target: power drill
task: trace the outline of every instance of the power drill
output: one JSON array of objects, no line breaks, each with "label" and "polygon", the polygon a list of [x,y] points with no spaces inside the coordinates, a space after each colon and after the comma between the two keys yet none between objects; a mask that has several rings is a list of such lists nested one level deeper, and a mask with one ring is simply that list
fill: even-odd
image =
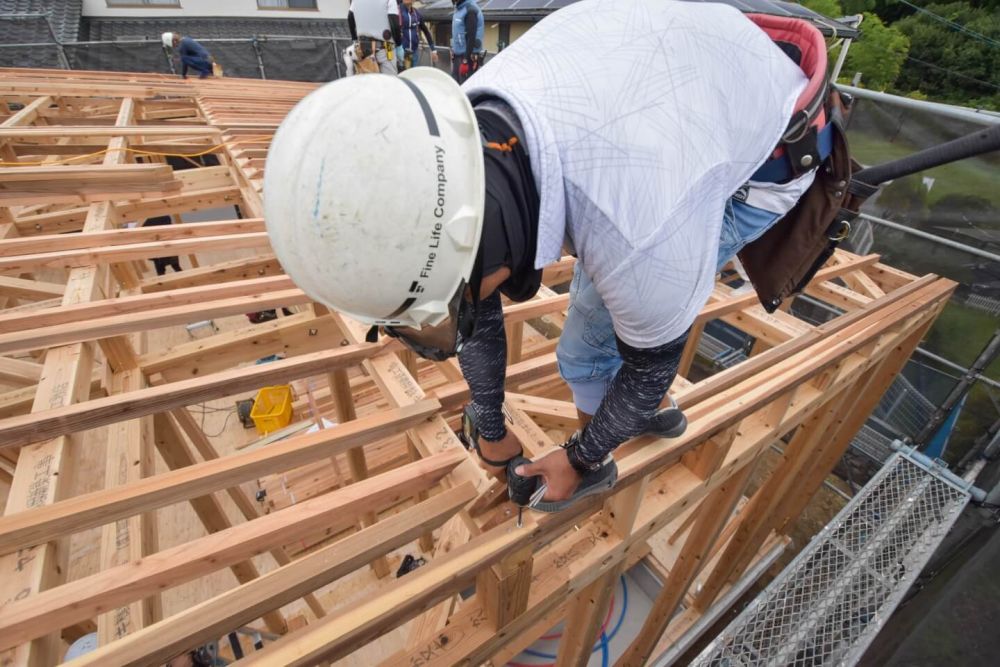
[{"label": "power drill", "polygon": [[516,524],[518,528],[523,527],[523,508],[531,507],[538,503],[544,495],[547,487],[539,476],[524,477],[515,473],[515,469],[521,465],[530,464],[530,460],[523,456],[518,456],[509,463],[507,469],[507,483],[509,498],[518,508],[518,515]]}]

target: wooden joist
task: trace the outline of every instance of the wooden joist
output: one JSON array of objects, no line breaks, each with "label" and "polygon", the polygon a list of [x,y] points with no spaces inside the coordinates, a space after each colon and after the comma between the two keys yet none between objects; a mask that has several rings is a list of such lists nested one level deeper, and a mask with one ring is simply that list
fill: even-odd
[{"label": "wooden joist", "polygon": [[462,460],[458,455],[440,454],[257,519],[160,552],[141,561],[114,567],[32,598],[21,605],[8,605],[0,610],[0,650],[79,620],[88,618],[108,604],[123,604],[196,577],[270,548],[292,541],[317,529],[326,529],[335,532],[353,523],[357,515],[372,507],[378,507],[395,497],[405,496],[430,487]]},{"label": "wooden joist", "polygon": [[[62,656],[61,640],[97,626],[102,646],[81,664],[153,665],[259,619],[276,634],[307,624],[247,658],[260,664],[309,664],[348,656],[369,665],[503,664],[559,621],[567,621],[556,664],[585,665],[613,580],[647,553],[662,559],[666,586],[620,665],[638,665],[652,656],[661,639],[694,620],[770,544],[780,541],[946,301],[954,284],[933,276],[918,278],[879,263],[879,258],[837,251],[805,291],[844,313],[816,327],[785,311],[766,313],[753,295],[718,284],[692,327],[680,374],[693,368],[700,334],[711,321],[724,321],[758,340],[752,358],[697,382],[679,376],[670,391],[688,416],[688,430],[675,440],[638,436],[615,450],[620,480],[611,492],[550,516],[527,512],[524,528],[515,528],[502,483],[489,479],[454,434],[470,392],[456,363],[420,361],[391,339],[365,344],[366,327],[307,299],[271,255],[263,221],[262,175],[273,129],[313,84],[229,79],[199,81],[149,74],[14,69],[2,72],[0,99],[23,108],[7,113],[0,131],[5,192],[0,188],[0,289],[0,421],[0,479],[13,484],[0,525],[0,661],[48,667]],[[508,340],[507,425],[532,456],[549,449],[579,426],[554,354],[570,297],[543,287],[534,299],[505,306]],[[312,433],[278,431],[247,446],[226,427],[213,439],[188,407],[291,381],[295,387],[293,424],[325,417],[339,425]],[[228,567],[239,584],[226,590],[203,579],[188,609],[159,620],[155,607],[157,593]],[[173,512],[189,505],[207,533],[155,544],[144,515]],[[88,531],[103,533],[95,570],[66,581],[65,544],[88,538]],[[70,478],[92,429],[109,454],[86,493],[78,493]],[[326,610],[317,591],[354,573],[372,581],[350,604]],[[144,151],[186,154],[211,150],[220,164],[175,171]],[[428,564],[396,581],[386,555],[397,547],[430,555]],[[775,470],[755,465],[776,438],[792,435],[785,459]],[[576,260],[567,256],[542,272],[548,287],[568,282]],[[146,259],[183,254],[184,270],[155,277]],[[274,308],[277,320],[251,325],[242,314]],[[214,210],[215,221],[180,224],[182,214]],[[670,553],[655,553],[663,530],[680,541]],[[170,226],[124,228],[164,214],[173,218]],[[149,446],[157,448],[169,471],[154,474]],[[762,477],[760,489],[745,499],[750,472]],[[282,496],[254,502],[253,492],[279,489]],[[275,559],[271,569],[253,562],[265,551]],[[285,625],[283,605],[304,620]],[[212,320],[189,337],[182,326]],[[252,365],[270,354],[286,359]],[[408,631],[389,633],[414,618]]]}]

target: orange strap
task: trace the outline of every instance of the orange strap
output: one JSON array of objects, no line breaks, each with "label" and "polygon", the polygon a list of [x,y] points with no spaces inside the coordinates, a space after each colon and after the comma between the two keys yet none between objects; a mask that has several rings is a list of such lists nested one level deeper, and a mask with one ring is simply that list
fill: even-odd
[{"label": "orange strap", "polygon": [[513,146],[517,144],[518,140],[516,136],[512,136],[506,143],[488,142],[484,145],[488,148],[494,149],[503,152],[510,152],[513,150]]}]

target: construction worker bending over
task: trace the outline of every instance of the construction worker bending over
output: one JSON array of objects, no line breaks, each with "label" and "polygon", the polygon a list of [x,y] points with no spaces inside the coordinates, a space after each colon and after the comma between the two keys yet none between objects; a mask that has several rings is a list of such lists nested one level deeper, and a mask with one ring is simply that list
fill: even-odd
[{"label": "construction worker bending over", "polygon": [[[490,62],[461,88],[435,68],[415,68],[397,78],[361,77],[336,81],[310,94],[285,119],[272,142],[265,175],[266,224],[275,253],[290,277],[312,298],[394,336],[428,359],[443,360],[457,353],[472,398],[464,416],[473,446],[490,472],[542,477],[548,487],[536,509],[555,512],[580,497],[610,489],[618,475],[611,453],[625,441],[646,431],[673,437],[686,428],[680,410],[659,408],[674,378],[689,329],[711,293],[719,266],[786,214],[815,175],[813,170],[779,183],[747,184],[781,139],[808,77],[752,22],[731,6],[661,0],[583,0],[548,16]],[[521,302],[537,294],[543,267],[560,259],[564,251],[577,256],[567,319],[557,350],[559,371],[572,390],[582,428],[562,446],[529,464],[503,418],[506,348],[500,294]],[[373,183],[407,182],[406,196],[391,196]],[[598,42],[582,52],[578,47],[581,33]]]},{"label": "construction worker bending over", "polygon": [[355,60],[355,73],[379,73],[395,75],[398,71],[395,55],[396,47],[402,44],[398,5],[396,0],[351,0],[348,15],[349,30],[356,45]]},{"label": "construction worker bending over", "polygon": [[455,6],[452,22],[452,45],[451,49],[452,65],[452,75],[459,84],[463,83],[480,67],[484,53],[484,20],[482,12],[475,0],[452,0]]},{"label": "construction worker bending over", "polygon": [[164,48],[168,49],[177,48],[181,63],[181,77],[185,79],[189,68],[197,72],[200,78],[205,78],[213,75],[213,58],[201,44],[189,36],[182,36],[178,33],[172,32],[164,32],[161,37]]}]

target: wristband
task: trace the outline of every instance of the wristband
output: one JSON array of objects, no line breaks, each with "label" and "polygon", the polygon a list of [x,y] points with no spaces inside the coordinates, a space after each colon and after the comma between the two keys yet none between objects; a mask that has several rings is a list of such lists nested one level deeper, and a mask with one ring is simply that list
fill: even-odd
[{"label": "wristband", "polygon": [[566,451],[568,460],[572,467],[581,475],[585,475],[599,468],[601,464],[600,462],[592,463],[583,460],[580,456],[579,448],[580,430],[572,435],[567,442],[560,446]]}]

